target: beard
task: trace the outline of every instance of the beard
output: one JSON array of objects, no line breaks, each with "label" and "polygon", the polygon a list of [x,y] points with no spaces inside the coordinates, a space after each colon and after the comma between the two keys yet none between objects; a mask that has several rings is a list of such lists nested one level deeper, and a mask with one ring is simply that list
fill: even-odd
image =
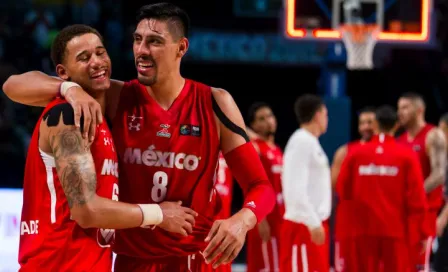
[{"label": "beard", "polygon": [[138,80],[141,84],[146,86],[150,86],[154,85],[157,81],[157,76],[149,77],[148,77],[138,74]]}]

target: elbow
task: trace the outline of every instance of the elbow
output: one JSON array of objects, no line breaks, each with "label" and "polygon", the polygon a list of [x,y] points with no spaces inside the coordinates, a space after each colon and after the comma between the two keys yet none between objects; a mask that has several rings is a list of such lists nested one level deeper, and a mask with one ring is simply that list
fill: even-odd
[{"label": "elbow", "polygon": [[82,228],[85,229],[98,227],[98,225],[96,222],[95,217],[96,219],[95,213],[95,209],[89,205],[85,205],[82,207],[78,207],[72,208],[71,212],[71,216],[74,221]]},{"label": "elbow", "polygon": [[11,75],[4,83],[2,87],[2,89],[7,97],[14,101],[13,96],[13,89],[12,87],[13,83],[16,79],[17,75]]}]

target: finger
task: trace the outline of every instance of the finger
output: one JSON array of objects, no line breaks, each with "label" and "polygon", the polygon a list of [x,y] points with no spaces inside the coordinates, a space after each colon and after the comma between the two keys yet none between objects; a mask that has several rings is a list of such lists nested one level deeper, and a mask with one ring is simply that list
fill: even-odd
[{"label": "finger", "polygon": [[190,224],[193,226],[195,225],[195,219],[192,215],[188,214],[185,216],[185,220]]},{"label": "finger", "polygon": [[98,124],[101,124],[103,121],[103,115],[101,109],[102,108],[98,105],[95,112],[96,112],[96,118],[97,118],[96,120]]},{"label": "finger", "polygon": [[180,232],[179,232],[182,236],[187,237],[188,235],[187,231],[183,228],[181,228]]},{"label": "finger", "polygon": [[86,138],[87,138],[88,134],[88,130],[90,126],[91,119],[91,115],[90,110],[88,107],[83,107],[82,110],[83,117],[84,121],[83,128],[83,137]]},{"label": "finger", "polygon": [[193,232],[193,228],[191,224],[187,222],[185,222],[183,226],[183,229],[189,234],[191,234]]},{"label": "finger", "polygon": [[230,236],[226,235],[222,235],[222,231],[213,239],[211,243],[215,240],[216,240],[215,244],[218,245],[214,247],[210,253],[209,251],[208,257],[206,254],[206,262],[210,264],[210,263],[214,263],[218,260],[214,260],[223,253],[231,243],[232,239]]},{"label": "finger", "polygon": [[[96,128],[96,119],[94,118],[92,118],[89,130],[89,139],[90,143],[91,141],[92,143],[95,138]],[[93,112],[91,109],[91,116],[95,116],[95,111],[93,108]]]},{"label": "finger", "polygon": [[192,216],[196,216],[194,217],[198,216],[198,213],[193,210],[192,209],[187,207],[183,207],[184,212],[185,212],[192,215]]},{"label": "finger", "polygon": [[225,264],[229,264],[230,263],[237,257],[242,248],[242,246],[238,247],[236,247],[233,251],[228,259],[225,263]]},{"label": "finger", "polygon": [[209,233],[205,239],[204,241],[207,242],[209,242],[216,233],[218,231],[220,223],[220,221],[215,221]]},{"label": "finger", "polygon": [[220,265],[225,263],[228,262],[229,258],[236,246],[233,244],[229,244],[225,249],[221,255],[219,257],[215,263],[213,264],[213,268],[215,269],[220,266]]},{"label": "finger", "polygon": [[207,260],[212,253],[216,248],[217,246],[221,244],[225,237],[223,233],[219,231],[217,231],[204,251],[204,256],[206,259]]},{"label": "finger", "polygon": [[177,203],[180,207],[182,205],[182,201],[178,201]]},{"label": "finger", "polygon": [[74,107],[75,126],[78,128],[80,128],[80,121],[82,114],[82,110],[81,106],[77,105],[72,107]]}]

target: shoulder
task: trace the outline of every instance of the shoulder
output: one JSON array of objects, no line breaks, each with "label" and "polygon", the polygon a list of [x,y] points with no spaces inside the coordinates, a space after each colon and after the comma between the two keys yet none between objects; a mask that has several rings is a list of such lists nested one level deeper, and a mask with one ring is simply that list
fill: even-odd
[{"label": "shoulder", "polygon": [[230,93],[227,91],[221,88],[210,87],[211,92],[214,99],[220,106],[225,105],[223,106],[230,104],[235,104],[234,100]]},{"label": "shoulder", "polygon": [[427,146],[429,143],[429,145],[433,144],[437,146],[446,145],[446,141],[445,136],[442,130],[437,127],[432,127],[428,132],[425,139]]},{"label": "shoulder", "polygon": [[302,129],[298,129],[293,133],[289,139],[285,149],[285,153],[289,150],[299,148],[303,151],[308,150],[312,150],[316,148],[319,144],[317,141]]}]

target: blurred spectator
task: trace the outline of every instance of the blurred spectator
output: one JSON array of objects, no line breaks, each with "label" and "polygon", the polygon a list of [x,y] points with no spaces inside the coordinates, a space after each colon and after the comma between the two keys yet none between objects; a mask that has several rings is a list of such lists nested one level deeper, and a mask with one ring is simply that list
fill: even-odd
[{"label": "blurred spectator", "polygon": [[83,24],[86,24],[96,28],[99,21],[100,16],[101,8],[97,0],[86,0],[82,8],[82,17],[81,19]]}]

